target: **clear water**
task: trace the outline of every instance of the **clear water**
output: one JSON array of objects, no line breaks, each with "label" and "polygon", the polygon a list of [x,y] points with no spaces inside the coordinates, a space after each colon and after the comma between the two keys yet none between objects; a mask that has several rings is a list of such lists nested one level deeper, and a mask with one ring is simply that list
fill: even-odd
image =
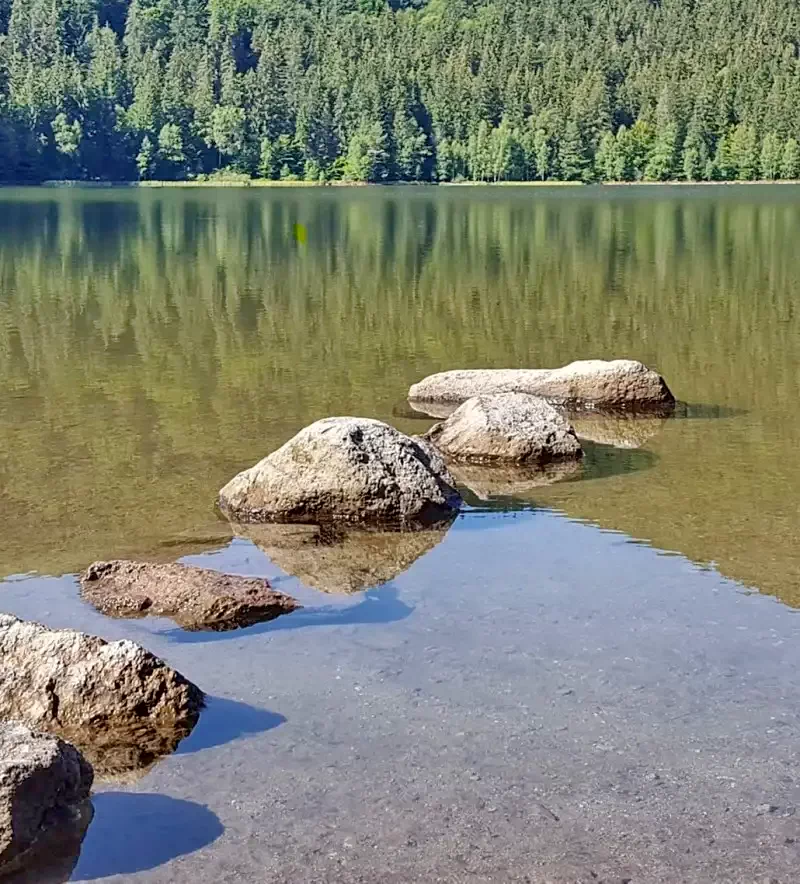
[{"label": "clear water", "polygon": [[[0,558],[0,610],[113,638],[129,636],[162,655],[214,697],[196,730],[175,755],[122,783],[98,783],[97,809],[72,880],[357,882],[464,881],[713,881],[790,880],[798,861],[796,846],[797,628],[792,609],[800,604],[800,558],[796,544],[800,371],[800,188],[733,186],[721,188],[466,188],[107,191],[0,191]],[[685,407],[670,422],[583,425],[588,457],[581,475],[553,485],[512,490],[473,483],[470,508],[450,529],[414,547],[344,548],[323,562],[285,557],[270,537],[234,538],[213,507],[216,491],[230,477],[318,417],[339,413],[379,417],[415,433],[427,427],[404,402],[409,384],[433,371],[460,366],[556,366],[580,357],[635,357],[659,369]],[[79,600],[73,574],[95,559],[125,556],[195,561],[235,572],[264,574],[303,600],[305,609],[275,622],[221,635],[182,633],[170,620],[109,621]],[[343,571],[356,589],[377,573],[383,584],[355,594],[319,593],[341,583]]]}]

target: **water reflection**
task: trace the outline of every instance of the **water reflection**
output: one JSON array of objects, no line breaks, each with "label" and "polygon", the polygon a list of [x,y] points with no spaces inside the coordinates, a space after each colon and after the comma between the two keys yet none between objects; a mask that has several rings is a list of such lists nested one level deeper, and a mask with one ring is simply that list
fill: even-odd
[{"label": "water reflection", "polygon": [[72,808],[56,821],[52,821],[48,829],[29,851],[10,867],[5,867],[0,874],[3,884],[62,884],[69,881],[77,863],[83,841],[93,817],[92,801],[88,800],[80,806]]},{"label": "water reflection", "polygon": [[387,583],[408,569],[413,563],[443,540],[453,519],[434,527],[410,531],[360,529],[331,524],[323,525],[285,525],[279,524],[237,525],[233,527],[237,534],[252,541],[280,568],[312,588],[331,593],[354,593]]},{"label": "water reflection", "polygon": [[[199,537],[212,518],[216,490],[244,463],[253,463],[316,418],[345,413],[379,417],[414,432],[420,421],[391,412],[415,379],[452,367],[562,365],[579,358],[629,356],[657,368],[681,400],[712,404],[726,420],[668,421],[645,438],[601,428],[604,442],[645,445],[658,460],[650,470],[612,475],[602,489],[590,482],[555,483],[538,493],[569,514],[642,537],[701,562],[712,561],[726,574],[800,605],[800,560],[795,541],[794,502],[800,494],[798,398],[800,394],[800,264],[796,259],[800,204],[796,190],[740,188],[609,193],[458,189],[237,192],[3,192],[0,202],[0,513],[4,518],[0,574],[75,572],[94,559],[156,556],[162,542],[180,529]],[[299,250],[292,232],[296,222],[308,229],[308,244]]]},{"label": "water reflection", "polygon": [[[243,634],[249,636],[280,631],[306,629],[310,627],[332,627],[358,625],[382,624],[400,621],[410,616],[415,609],[400,599],[398,590],[390,584],[365,591],[356,603],[344,606],[336,605],[309,606],[280,619],[244,630]],[[173,641],[181,643],[214,642],[231,638],[232,633],[190,633],[177,630],[168,634]]]}]

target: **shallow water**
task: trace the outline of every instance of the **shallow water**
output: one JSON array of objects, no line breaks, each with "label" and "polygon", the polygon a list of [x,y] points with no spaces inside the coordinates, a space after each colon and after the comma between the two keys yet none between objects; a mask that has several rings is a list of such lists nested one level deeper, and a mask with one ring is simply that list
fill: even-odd
[{"label": "shallow water", "polygon": [[[701,881],[793,880],[797,864],[798,627],[791,607],[800,605],[800,558],[796,546],[800,424],[800,260],[800,188],[579,189],[428,189],[0,192],[0,575],[0,610],[113,638],[130,637],[163,656],[214,697],[193,735],[172,756],[131,781],[100,784],[93,822],[72,880],[353,882],[494,881]],[[435,537],[355,551],[343,544],[320,561],[288,555],[273,537],[233,538],[213,507],[219,485],[317,417],[345,413],[381,417],[410,432],[428,427],[404,402],[409,384],[432,371],[459,366],[551,366],[591,356],[639,358],[659,369],[684,405],[674,421],[641,423],[584,422],[587,456],[581,475],[533,488],[469,477],[471,509]],[[184,633],[168,620],[110,621],[79,600],[73,573],[97,558],[135,556],[168,559],[195,554],[188,560],[241,573],[266,574],[307,606],[272,623],[223,634]],[[310,587],[358,589],[372,578],[388,582],[356,594],[322,593]]]}]

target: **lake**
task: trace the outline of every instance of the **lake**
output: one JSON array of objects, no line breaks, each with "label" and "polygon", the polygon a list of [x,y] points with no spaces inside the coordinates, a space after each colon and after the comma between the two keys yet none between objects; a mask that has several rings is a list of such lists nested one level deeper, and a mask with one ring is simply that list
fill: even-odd
[{"label": "lake", "polygon": [[[542,188],[538,187],[1,190],[0,203],[0,610],[113,638],[131,637],[165,658],[213,696],[196,730],[176,753],[139,777],[97,786],[96,814],[71,880],[336,882],[485,881],[789,881],[800,860],[797,771],[800,568],[796,526],[800,496],[800,186]],[[219,487],[318,417],[344,414],[377,417],[413,434],[432,425],[405,402],[410,384],[435,371],[459,367],[552,367],[593,357],[639,359],[662,373],[681,404],[672,420],[578,422],[588,454],[579,476],[517,493],[476,483],[465,495],[469,505],[450,530],[405,549],[403,539],[365,555],[384,583],[355,579],[353,594],[327,592],[325,569],[280,558],[259,536],[235,537],[214,506]],[[229,633],[184,633],[169,620],[110,620],[79,600],[74,574],[98,558],[184,559],[237,573],[265,575],[307,607],[281,620]],[[336,567],[357,567],[347,550]]]}]

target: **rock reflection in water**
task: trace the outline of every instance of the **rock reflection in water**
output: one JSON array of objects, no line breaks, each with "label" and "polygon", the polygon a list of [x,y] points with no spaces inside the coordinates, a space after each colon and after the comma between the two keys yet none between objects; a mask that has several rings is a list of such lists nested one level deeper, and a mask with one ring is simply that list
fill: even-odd
[{"label": "rock reflection in water", "polygon": [[353,593],[384,584],[404,572],[418,559],[442,541],[452,523],[452,519],[423,530],[409,531],[383,529],[369,530],[326,524],[321,525],[279,524],[234,525],[237,534],[252,541],[281,569],[311,587],[325,592],[338,593]]},{"label": "rock reflection in water", "polygon": [[659,433],[670,418],[666,415],[643,415],[594,412],[568,413],[568,418],[580,439],[624,449],[633,449],[640,448]]},{"label": "rock reflection in water", "polygon": [[70,880],[79,858],[82,844],[93,815],[92,801],[88,800],[67,812],[50,827],[42,838],[15,864],[10,868],[4,868],[0,874],[3,884],[61,884]]},{"label": "rock reflection in water", "polygon": [[163,724],[159,727],[144,725],[135,728],[121,729],[106,728],[99,724],[95,730],[61,730],[58,734],[76,746],[93,766],[96,782],[132,783],[138,781],[161,759],[175,752],[179,745],[193,730],[194,724],[182,723],[171,727]]},{"label": "rock reflection in water", "polygon": [[459,485],[464,487],[473,493],[478,500],[487,502],[497,498],[516,497],[523,497],[539,488],[567,479],[580,477],[583,468],[581,461],[574,461],[549,464],[543,468],[537,469],[514,466],[495,466],[449,463],[448,467]]}]

